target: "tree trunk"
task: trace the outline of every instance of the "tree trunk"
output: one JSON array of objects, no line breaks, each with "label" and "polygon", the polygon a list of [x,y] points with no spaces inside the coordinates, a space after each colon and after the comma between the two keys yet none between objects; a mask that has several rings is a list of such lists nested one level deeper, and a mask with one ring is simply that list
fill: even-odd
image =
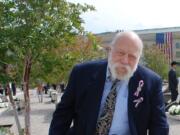
[{"label": "tree trunk", "polygon": [[16,124],[18,129],[19,135],[22,135],[22,130],[18,116],[17,109],[16,111],[16,106],[13,98],[12,93],[10,89],[9,85],[8,83],[7,89],[9,96],[10,101],[12,105],[15,118]]},{"label": "tree trunk", "polygon": [[29,76],[31,68],[31,58],[30,56],[26,56],[25,59],[24,67],[23,80],[23,88],[24,92],[25,108],[25,127],[24,134],[27,135],[31,135],[31,131],[30,128],[31,130],[30,117],[30,104],[29,89],[29,77],[31,76]]}]

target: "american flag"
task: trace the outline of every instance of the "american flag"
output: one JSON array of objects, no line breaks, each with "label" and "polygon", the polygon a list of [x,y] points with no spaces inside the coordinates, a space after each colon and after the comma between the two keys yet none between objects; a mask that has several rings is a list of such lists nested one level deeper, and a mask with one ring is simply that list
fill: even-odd
[{"label": "american flag", "polygon": [[170,64],[173,59],[173,45],[172,47],[173,43],[172,32],[169,32],[165,33],[156,33],[156,44],[161,51],[165,54],[167,59],[168,59],[168,64]]}]

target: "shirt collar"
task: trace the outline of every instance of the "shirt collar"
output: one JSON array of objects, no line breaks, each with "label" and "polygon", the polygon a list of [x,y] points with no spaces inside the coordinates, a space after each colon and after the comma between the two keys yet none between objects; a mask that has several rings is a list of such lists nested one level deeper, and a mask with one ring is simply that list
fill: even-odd
[{"label": "shirt collar", "polygon": [[172,67],[171,69],[174,71],[176,71],[176,69]]},{"label": "shirt collar", "polygon": [[107,66],[106,77],[106,81],[108,82],[112,82],[113,80],[109,66]]}]

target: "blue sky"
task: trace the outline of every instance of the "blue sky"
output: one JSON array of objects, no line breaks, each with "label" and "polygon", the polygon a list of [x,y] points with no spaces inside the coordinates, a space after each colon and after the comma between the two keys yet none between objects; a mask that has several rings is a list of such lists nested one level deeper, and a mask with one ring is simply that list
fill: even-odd
[{"label": "blue sky", "polygon": [[180,26],[180,19],[179,15],[180,11],[180,1],[178,0],[68,0],[68,1],[77,3],[77,2],[82,4],[85,3],[90,4],[95,6],[96,10],[96,11],[86,13],[82,15],[82,19],[83,18],[85,22],[84,26],[86,31],[89,31],[94,33],[98,33],[110,31],[123,30],[131,30],[155,28],[170,27],[176,27]]}]

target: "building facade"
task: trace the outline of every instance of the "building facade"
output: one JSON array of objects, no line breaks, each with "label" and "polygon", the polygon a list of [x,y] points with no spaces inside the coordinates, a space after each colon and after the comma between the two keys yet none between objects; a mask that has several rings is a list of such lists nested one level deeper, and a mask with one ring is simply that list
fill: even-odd
[{"label": "building facade", "polygon": [[[180,27],[171,27],[167,28],[163,28],[149,29],[139,30],[135,30],[136,33],[140,36],[143,41],[144,45],[149,45],[147,46],[153,45],[157,45],[157,34],[160,33],[171,33],[172,35],[171,41],[172,45],[171,52],[172,50],[172,60],[174,60],[178,62],[180,62]],[[97,34],[97,35],[101,40],[103,45],[104,44],[109,44],[112,40],[112,39],[115,35],[118,32],[107,32],[105,33]]]}]

